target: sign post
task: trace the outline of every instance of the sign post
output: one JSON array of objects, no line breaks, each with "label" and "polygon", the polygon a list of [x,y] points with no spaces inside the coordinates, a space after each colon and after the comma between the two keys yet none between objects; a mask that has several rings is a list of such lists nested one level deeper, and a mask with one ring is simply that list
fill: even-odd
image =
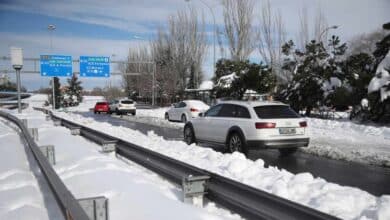
[{"label": "sign post", "polygon": [[17,89],[18,107],[18,113],[21,113],[21,89],[20,70],[22,69],[23,65],[23,52],[22,48],[19,48],[11,47],[11,62],[13,67],[16,71],[17,85]]},{"label": "sign post", "polygon": [[110,77],[110,61],[109,57],[89,56],[80,56],[80,77]]},{"label": "sign post", "polygon": [[54,81],[54,77],[71,77],[73,73],[72,70],[72,57],[70,56],[58,55],[42,55],[40,56],[41,76],[48,77],[53,77],[52,83],[53,89],[53,109],[55,109],[55,98]]}]

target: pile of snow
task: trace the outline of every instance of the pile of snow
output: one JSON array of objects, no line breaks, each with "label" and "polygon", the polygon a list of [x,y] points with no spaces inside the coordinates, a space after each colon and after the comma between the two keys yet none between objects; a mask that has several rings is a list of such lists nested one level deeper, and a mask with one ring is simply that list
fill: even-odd
[{"label": "pile of snow", "polygon": [[167,141],[151,132],[145,135],[137,131],[122,127],[113,126],[107,123],[102,123],[74,114],[73,113],[55,113],[60,117],[82,124],[90,128],[105,132],[120,138],[192,165],[243,183],[276,195],[299,203],[344,219],[379,219],[381,220],[390,219],[390,196],[384,195],[380,197],[376,197],[366,192],[356,188],[350,187],[344,187],[333,183],[329,183],[321,178],[315,178],[309,173],[303,173],[295,175],[285,170],[280,170],[275,167],[264,168],[264,160],[259,159],[254,161],[248,159],[241,153],[225,154],[213,151],[212,149],[199,147],[194,144],[189,146],[181,141]]},{"label": "pile of snow", "polygon": [[381,101],[383,101],[390,97],[390,73],[389,74],[390,68],[390,51],[389,51],[386,56],[381,62],[378,66],[377,70],[375,75],[371,80],[368,87],[368,93],[371,93],[379,90],[380,91]]},{"label": "pile of snow", "polygon": [[37,168],[37,164],[33,162],[33,158],[27,156],[27,150],[23,145],[18,133],[13,128],[12,124],[2,118],[0,118],[0,173],[0,219],[39,219],[43,220],[54,219],[62,219],[60,210],[57,206],[53,197],[46,196],[43,194],[48,194],[49,190],[47,186],[42,186],[42,182],[38,181],[38,178],[43,178],[41,174],[36,172]]}]

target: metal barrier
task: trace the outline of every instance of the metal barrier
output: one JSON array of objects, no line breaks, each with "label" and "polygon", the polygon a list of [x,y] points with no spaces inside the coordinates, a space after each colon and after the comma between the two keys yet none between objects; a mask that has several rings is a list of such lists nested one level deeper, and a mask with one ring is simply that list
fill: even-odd
[{"label": "metal barrier", "polygon": [[206,187],[207,191],[205,197],[217,203],[234,211],[247,219],[281,219],[286,220],[290,219],[331,220],[336,220],[338,218],[274,195],[208,171],[193,166],[158,153],[102,132],[84,126],[59,117],[52,114],[48,109],[36,108],[36,110],[40,110],[52,115],[52,118],[59,120],[63,123],[70,125],[79,127],[83,130],[94,133],[98,137],[117,140],[116,153],[153,171],[178,185],[182,184],[183,178],[190,176],[209,176]]},{"label": "metal barrier", "polygon": [[90,220],[78,202],[71,193],[66,187],[41,151],[38,147],[29,133],[28,129],[24,125],[21,120],[10,114],[0,111],[0,116],[14,123],[19,127],[22,132],[23,137],[26,141],[28,148],[31,152],[37,163],[43,175],[45,180],[50,188],[61,210],[63,215],[66,220]]}]

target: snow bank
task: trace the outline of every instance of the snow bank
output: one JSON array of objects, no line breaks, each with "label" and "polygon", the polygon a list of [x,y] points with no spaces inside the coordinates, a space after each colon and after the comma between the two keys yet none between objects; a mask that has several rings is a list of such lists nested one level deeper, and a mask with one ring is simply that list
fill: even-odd
[{"label": "snow bank", "polygon": [[390,206],[387,195],[378,198],[366,192],[356,188],[342,186],[327,182],[323,179],[319,178],[314,178],[310,173],[303,173],[295,175],[285,170],[280,170],[275,167],[264,168],[264,160],[259,159],[256,161],[246,159],[244,155],[239,153],[225,154],[213,151],[212,149],[199,147],[193,144],[189,146],[180,141],[167,141],[151,132],[145,135],[137,131],[122,127],[116,127],[106,123],[101,123],[69,113],[55,113],[59,116],[97,130],[104,131],[110,134],[168,156],[195,166],[224,176],[265,191],[319,210],[344,219],[353,219],[360,218],[385,220],[389,214]]},{"label": "snow bank", "polygon": [[0,165],[0,219],[29,219],[34,220],[39,219],[43,220],[50,219],[62,219],[62,215],[55,204],[54,199],[41,194],[49,191],[37,180],[37,176],[43,178],[41,175],[34,172],[37,168],[36,163],[31,163],[31,159],[28,158],[25,149],[24,144],[21,140],[17,132],[7,125],[5,120],[0,117],[0,158],[1,156]]},{"label": "snow bank", "polygon": [[378,127],[362,125],[359,125],[352,122],[306,118],[308,122],[310,140],[310,144],[308,148],[300,148],[305,152],[317,155],[338,159],[382,166],[390,167],[390,128],[386,127]]},{"label": "snow bank", "polygon": [[202,90],[209,90],[213,89],[214,85],[214,83],[210,80],[206,81],[204,81],[200,84],[199,89]]}]

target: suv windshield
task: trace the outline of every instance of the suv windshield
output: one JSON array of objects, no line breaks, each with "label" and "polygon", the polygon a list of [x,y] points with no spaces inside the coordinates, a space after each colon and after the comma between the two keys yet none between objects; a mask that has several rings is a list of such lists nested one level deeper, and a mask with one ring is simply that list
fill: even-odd
[{"label": "suv windshield", "polygon": [[133,101],[129,100],[122,100],[121,103],[124,104],[133,104]]},{"label": "suv windshield", "polygon": [[254,109],[259,119],[260,118],[264,119],[277,118],[299,118],[300,116],[293,110],[288,106],[278,105],[271,105],[269,106],[262,106],[254,107]]}]

